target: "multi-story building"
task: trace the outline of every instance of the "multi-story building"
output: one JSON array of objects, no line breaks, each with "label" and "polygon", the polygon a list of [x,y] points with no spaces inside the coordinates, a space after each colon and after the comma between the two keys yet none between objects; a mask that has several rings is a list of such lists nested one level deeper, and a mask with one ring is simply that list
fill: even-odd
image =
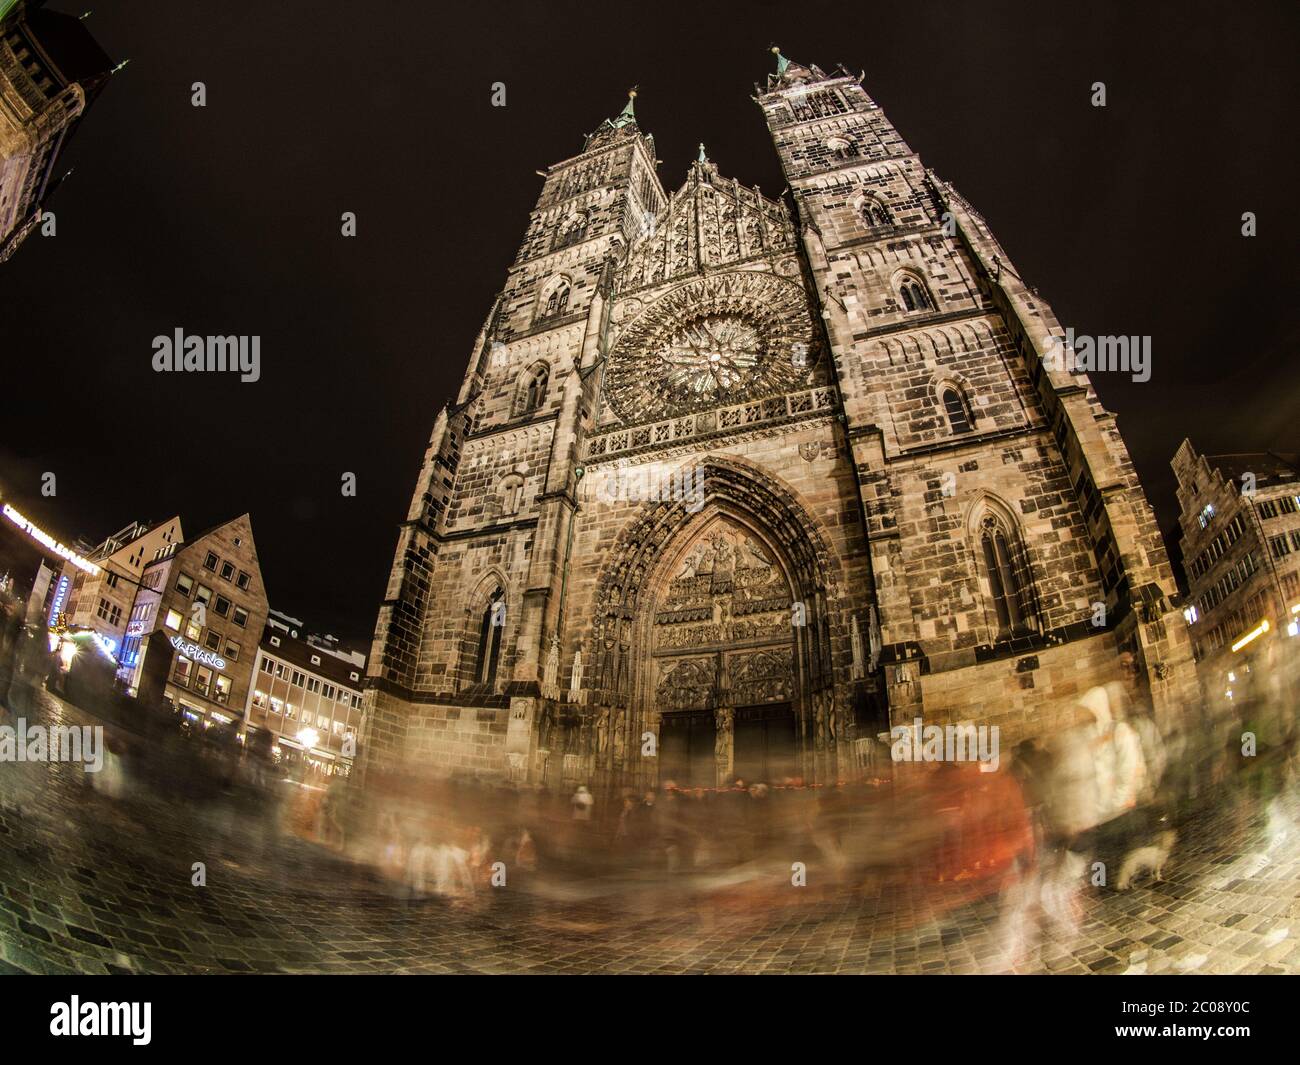
[{"label": "multi-story building", "polygon": [[833,781],[858,772],[868,739],[891,725],[972,720],[1001,727],[1004,744],[1053,727],[1088,687],[1121,678],[1121,651],[1131,651],[1158,715],[1176,714],[1195,699],[1196,678],[1165,547],[1114,420],[1078,367],[1049,358],[1065,331],[964,198],[925,167],[854,76],[779,59],[757,98],[791,191],[778,201],[722,175],[703,147],[676,192],[660,184],[653,139],[641,130],[632,102],[585,139],[581,152],[549,167],[512,267],[472,350],[459,395],[438,415],[396,550],[369,663],[366,765],[403,763],[549,783],[586,779],[608,784],[781,778]]},{"label": "multi-story building", "polygon": [[90,628],[104,636],[108,647],[117,652],[122,649],[145,566],[158,558],[173,544],[184,540],[179,516],[175,516],[161,523],[134,522],[81,553],[98,567],[98,573],[92,573],[70,562],[65,562],[60,577],[67,580],[69,589],[66,605],[62,612],[69,624]]},{"label": "multi-story building", "polygon": [[1213,703],[1229,697],[1239,668],[1237,653],[1249,647],[1252,655],[1268,642],[1300,635],[1300,471],[1295,454],[1253,453],[1209,456],[1199,454],[1189,440],[1183,440],[1171,463],[1178,482],[1182,552],[1189,586],[1185,614],[1206,691]]},{"label": "multi-story building", "polygon": [[163,697],[194,722],[239,722],[249,694],[257,655],[257,641],[267,622],[268,601],[247,513],[215,527],[187,541],[170,543],[144,566],[119,659],[132,691],[138,686],[149,650],[148,636],[157,630],[166,633],[173,656]]},{"label": "multi-story building", "polygon": [[0,262],[7,260],[41,219],[41,215],[59,180],[55,175],[60,154],[87,109],[109,79],[114,65],[77,17],[44,10],[44,0],[21,0],[15,5],[6,4],[0,24]]},{"label": "multi-story building", "polygon": [[252,683],[244,710],[243,731],[246,737],[264,728],[271,730],[282,760],[292,762],[305,757],[314,770],[328,774],[350,774],[362,731],[363,685],[366,658],[363,653],[345,650],[333,637],[308,634],[302,639],[298,634],[305,631],[301,622],[273,610],[257,650]]}]

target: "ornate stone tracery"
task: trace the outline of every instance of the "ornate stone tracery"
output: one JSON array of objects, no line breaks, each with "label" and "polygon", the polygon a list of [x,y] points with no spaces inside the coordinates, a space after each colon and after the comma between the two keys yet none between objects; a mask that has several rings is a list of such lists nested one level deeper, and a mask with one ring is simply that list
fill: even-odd
[{"label": "ornate stone tracery", "polygon": [[749,400],[809,387],[815,378],[817,337],[806,292],[800,284],[761,270],[708,275],[679,285],[648,304],[624,327],[611,355],[605,386],[611,408],[626,422],[676,416],[740,400]]}]

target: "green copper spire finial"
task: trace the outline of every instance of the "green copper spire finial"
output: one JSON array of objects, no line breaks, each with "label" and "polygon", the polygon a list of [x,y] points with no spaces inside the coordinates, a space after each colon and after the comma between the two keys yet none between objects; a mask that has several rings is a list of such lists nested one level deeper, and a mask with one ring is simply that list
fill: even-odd
[{"label": "green copper spire finial", "polygon": [[776,57],[777,61],[777,72],[778,77],[784,75],[790,63],[788,59],[781,54],[779,46],[773,45],[770,50]]},{"label": "green copper spire finial", "polygon": [[702,141],[699,146],[698,163],[704,163],[708,162],[704,143]]},{"label": "green copper spire finial", "polygon": [[637,94],[637,87],[633,86],[629,91],[628,96],[628,101],[618,118],[613,121],[612,125],[616,128],[622,128],[628,125],[636,125],[636,120],[634,110],[634,101]]}]

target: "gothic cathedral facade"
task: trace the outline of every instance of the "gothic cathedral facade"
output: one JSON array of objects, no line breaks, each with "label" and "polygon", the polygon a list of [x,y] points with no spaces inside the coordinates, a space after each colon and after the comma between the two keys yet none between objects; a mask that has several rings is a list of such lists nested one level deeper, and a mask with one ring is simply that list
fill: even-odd
[{"label": "gothic cathedral facade", "polygon": [[1089,686],[1120,679],[1120,653],[1132,652],[1157,714],[1171,714],[1196,697],[1190,649],[1162,539],[1117,429],[1084,375],[1043,363],[1052,338],[1063,333],[1047,305],[1020,280],[980,215],[914,155],[855,77],[776,56],[778,69],[756,93],[790,188],[776,200],[721,175],[702,148],[680,189],[666,192],[657,175],[654,145],[629,106],[587,138],[581,153],[549,168],[516,260],[473,348],[460,393],[437,417],[379,613],[368,681],[363,766],[432,768],[555,786],[718,786],[735,779],[838,781],[860,775],[869,741],[897,724],[967,722],[1000,726],[1004,745],[1051,728]]}]

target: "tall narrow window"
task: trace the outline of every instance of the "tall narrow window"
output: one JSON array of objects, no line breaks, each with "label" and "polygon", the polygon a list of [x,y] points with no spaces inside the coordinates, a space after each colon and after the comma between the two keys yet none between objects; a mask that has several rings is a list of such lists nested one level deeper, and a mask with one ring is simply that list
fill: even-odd
[{"label": "tall narrow window", "polygon": [[995,518],[988,516],[982,521],[981,534],[982,552],[997,621],[999,639],[1027,633],[1030,629],[1025,599],[1025,591],[1015,560],[1010,540]]},{"label": "tall narrow window", "polygon": [[965,403],[956,389],[949,388],[944,391],[942,398],[951,430],[955,434],[968,433],[972,431],[971,420]]},{"label": "tall narrow window", "polygon": [[475,664],[474,683],[486,685],[494,689],[505,617],[503,592],[498,588],[491,595],[484,609],[480,622]]}]

